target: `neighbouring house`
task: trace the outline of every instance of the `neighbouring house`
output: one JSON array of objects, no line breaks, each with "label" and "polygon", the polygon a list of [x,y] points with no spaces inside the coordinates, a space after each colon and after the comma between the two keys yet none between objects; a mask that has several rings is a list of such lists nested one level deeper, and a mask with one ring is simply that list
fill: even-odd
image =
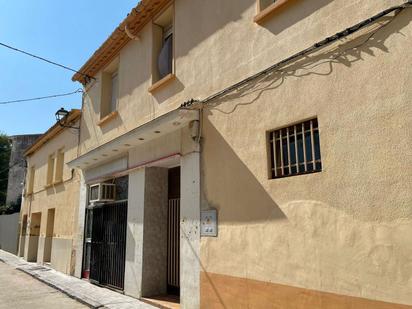
[{"label": "neighbouring house", "polygon": [[[187,308],[409,308],[412,303],[412,258],[411,121],[411,68],[412,8],[400,0],[365,1],[353,0],[274,1],[254,0],[205,1],[201,0],[142,0],[72,78],[85,86],[77,156],[77,139],[67,130],[28,156],[29,168],[36,170],[35,187],[24,202],[26,214],[30,219],[30,231],[26,238],[26,258],[43,261],[49,214],[55,215],[55,235],[68,235],[59,243],[66,248],[58,252],[67,268],[70,254],[75,254],[75,275],[153,303],[164,296]],[[73,187],[73,196],[80,192],[79,198],[59,198],[68,194],[69,184],[47,188],[47,161],[69,137],[74,139],[64,158],[67,177],[80,174],[80,189]],[[59,209],[69,209],[71,215],[58,223]],[[78,222],[76,238],[73,227]],[[40,234],[44,238],[35,245]]]},{"label": "neighbouring house", "polygon": [[38,134],[28,134],[26,135],[15,135],[9,137],[11,147],[6,197],[7,214],[0,215],[0,249],[16,254],[18,249],[19,221],[19,213],[21,202],[23,187],[25,169],[25,159],[23,153],[40,135]]},{"label": "neighbouring house", "polygon": [[68,167],[66,163],[76,158],[78,149],[78,130],[74,129],[79,123],[81,114],[80,110],[71,110],[64,120],[65,124],[71,128],[65,127],[57,123],[41,136],[24,153],[27,163],[27,171],[24,194],[20,214],[20,232],[19,255],[28,261],[48,265],[57,270],[67,274],[73,274],[76,250],[76,243],[79,194],[79,177],[76,171]]},{"label": "neighbouring house", "polygon": [[9,137],[11,144],[11,148],[9,168],[7,191],[6,205],[15,204],[21,205],[21,200],[24,180],[26,168],[26,164],[24,156],[24,151],[36,141],[36,139],[40,137],[40,134],[29,134],[25,135],[15,135]]}]

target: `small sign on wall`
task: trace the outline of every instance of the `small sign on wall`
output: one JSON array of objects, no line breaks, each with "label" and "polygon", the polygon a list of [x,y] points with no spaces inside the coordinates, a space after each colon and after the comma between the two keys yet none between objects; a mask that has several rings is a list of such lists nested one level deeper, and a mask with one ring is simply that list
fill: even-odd
[{"label": "small sign on wall", "polygon": [[217,237],[217,213],[216,209],[213,209],[209,210],[201,211],[201,236],[216,237]]}]

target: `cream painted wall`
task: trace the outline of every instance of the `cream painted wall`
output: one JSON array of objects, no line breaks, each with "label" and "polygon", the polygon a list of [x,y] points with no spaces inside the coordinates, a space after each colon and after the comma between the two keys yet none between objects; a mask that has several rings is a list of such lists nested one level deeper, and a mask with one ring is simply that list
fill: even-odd
[{"label": "cream painted wall", "polygon": [[[412,8],[401,13],[393,22],[377,33],[367,45],[349,49],[362,43],[370,32],[348,44],[336,45],[321,52],[315,57],[306,58],[264,80],[250,84],[224,97],[204,110],[202,173],[203,208],[218,208],[219,232],[218,238],[201,238],[202,266],[209,272],[276,283],[341,294],[412,305],[412,176],[410,167],[412,163],[412,108],[410,103],[412,98],[410,65],[412,57],[408,51],[412,37]],[[319,173],[272,180],[268,178],[266,131],[314,117],[318,117],[323,171]]]},{"label": "cream painted wall", "polygon": [[[211,272],[399,303],[411,304],[412,267],[410,238],[412,227],[410,173],[406,167],[411,165],[410,126],[411,75],[409,71],[411,27],[411,11],[404,13],[373,40],[370,47],[348,52],[331,64],[317,65],[334,57],[332,52],[296,65],[299,70],[279,80],[278,75],[226,98],[219,107],[205,110],[203,133],[202,182],[203,208],[216,207],[219,211],[219,237],[201,240],[202,268]],[[85,153],[110,140],[177,107],[189,98],[203,98],[285,58],[392,5],[401,4],[402,0],[330,0],[294,1],[259,26],[252,21],[257,9],[254,0],[227,1],[175,0],[175,80],[152,95],[147,91],[151,84],[151,24],[147,25],[140,34],[141,40],[130,42],[119,54],[119,116],[102,127],[98,127],[100,98],[100,73],[96,82],[88,87],[82,117],[81,153]],[[273,180],[267,178],[266,131],[317,115],[319,122],[323,171],[316,174]],[[142,154],[131,151],[130,162],[141,162]]]},{"label": "cream painted wall", "polygon": [[147,91],[151,84],[152,44],[152,24],[147,24],[141,32],[139,41],[132,41],[121,50],[118,58],[119,64],[119,92],[118,117],[100,127],[97,124],[100,118],[101,72],[96,75],[97,81],[87,86],[82,120],[81,153],[85,153],[110,140],[179,106],[190,98],[203,98],[226,87],[303,49],[320,40],[360,21],[391,5],[402,3],[401,0],[364,1],[358,0],[331,0],[291,1],[291,4],[261,25],[254,23],[253,18],[256,13],[256,0],[207,1],[197,0],[175,0],[175,69],[176,79],[152,94]]},{"label": "cream painted wall", "polygon": [[[73,265],[71,265],[71,258],[73,247],[73,243],[76,237],[75,232],[77,224],[78,212],[79,190],[80,186],[78,172],[74,171],[67,167],[66,163],[77,157],[77,148],[78,136],[77,131],[67,129],[50,140],[33,154],[27,158],[28,166],[35,166],[34,190],[32,195],[26,196],[23,202],[21,212],[21,218],[27,213],[30,221],[30,213],[41,212],[40,237],[46,237],[47,213],[48,209],[55,208],[55,214],[53,236],[54,242],[59,244],[52,253],[52,266],[55,265],[58,270],[68,273],[73,271]],[[46,188],[47,176],[47,170],[48,156],[62,148],[64,153],[63,182]],[[62,265],[61,261],[66,261],[66,265]],[[69,246],[69,248],[62,248],[65,246]],[[63,255],[58,255],[59,251]],[[42,251],[43,247],[38,249]],[[25,180],[27,185],[28,179]]]}]

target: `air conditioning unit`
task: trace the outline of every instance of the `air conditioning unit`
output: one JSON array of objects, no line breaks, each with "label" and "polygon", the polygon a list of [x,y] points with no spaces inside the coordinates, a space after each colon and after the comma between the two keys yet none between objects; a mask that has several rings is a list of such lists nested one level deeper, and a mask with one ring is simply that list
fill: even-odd
[{"label": "air conditioning unit", "polygon": [[103,202],[114,201],[115,199],[115,184],[103,183],[97,183],[99,184],[90,185],[89,192],[89,201],[92,202]]}]

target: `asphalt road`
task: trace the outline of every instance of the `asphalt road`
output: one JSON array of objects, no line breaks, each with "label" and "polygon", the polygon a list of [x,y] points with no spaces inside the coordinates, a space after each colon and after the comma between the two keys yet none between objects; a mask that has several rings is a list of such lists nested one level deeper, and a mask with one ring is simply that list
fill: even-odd
[{"label": "asphalt road", "polygon": [[35,309],[39,308],[44,309],[50,308],[67,309],[75,309],[90,308],[73,299],[26,274],[7,265],[1,262],[0,263],[0,309],[27,309],[25,308]]}]

